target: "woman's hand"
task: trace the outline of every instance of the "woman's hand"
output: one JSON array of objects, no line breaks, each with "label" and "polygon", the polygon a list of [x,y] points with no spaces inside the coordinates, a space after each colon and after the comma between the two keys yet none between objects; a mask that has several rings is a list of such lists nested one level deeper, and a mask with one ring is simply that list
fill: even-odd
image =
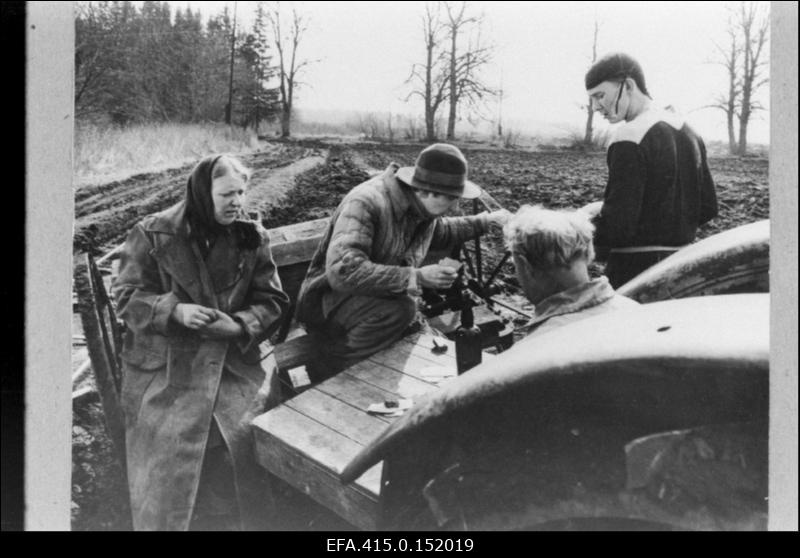
[{"label": "woman's hand", "polygon": [[195,304],[187,303],[178,303],[174,308],[171,314],[172,319],[178,323],[190,329],[197,330],[207,325],[216,319],[216,313],[214,309]]},{"label": "woman's hand", "polygon": [[451,267],[438,264],[433,264],[419,268],[418,280],[421,286],[436,289],[445,289],[450,287],[453,283],[458,275],[457,271]]},{"label": "woman's hand", "polygon": [[204,326],[198,329],[201,337],[212,339],[229,339],[239,337],[243,332],[242,326],[226,313],[216,310],[212,310],[216,316],[215,320]]}]

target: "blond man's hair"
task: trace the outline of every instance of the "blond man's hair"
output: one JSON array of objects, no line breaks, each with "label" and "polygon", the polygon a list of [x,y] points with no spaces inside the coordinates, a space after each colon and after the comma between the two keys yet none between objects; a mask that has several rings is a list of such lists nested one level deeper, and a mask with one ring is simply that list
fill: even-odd
[{"label": "blond man's hair", "polygon": [[588,214],[580,210],[570,211],[560,211],[544,209],[540,206],[527,205],[520,208],[504,227],[504,233],[507,246],[513,253],[523,256],[533,267],[542,269],[569,268],[577,259],[585,259],[588,263],[594,260],[593,236],[594,227]]}]

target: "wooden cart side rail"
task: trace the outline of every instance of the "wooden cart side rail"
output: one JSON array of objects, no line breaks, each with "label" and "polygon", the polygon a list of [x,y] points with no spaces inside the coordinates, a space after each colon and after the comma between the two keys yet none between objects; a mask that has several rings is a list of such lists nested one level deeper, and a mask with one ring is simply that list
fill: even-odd
[{"label": "wooden cart side rail", "polygon": [[113,443],[115,453],[124,471],[125,467],[125,432],[123,414],[120,404],[119,389],[120,372],[118,368],[116,353],[118,338],[114,330],[116,326],[111,302],[105,293],[105,287],[99,278],[100,274],[91,255],[87,254],[85,261],[77,265],[75,271],[75,288],[78,295],[78,305],[91,363],[91,368],[94,374],[102,405],[107,431]]}]

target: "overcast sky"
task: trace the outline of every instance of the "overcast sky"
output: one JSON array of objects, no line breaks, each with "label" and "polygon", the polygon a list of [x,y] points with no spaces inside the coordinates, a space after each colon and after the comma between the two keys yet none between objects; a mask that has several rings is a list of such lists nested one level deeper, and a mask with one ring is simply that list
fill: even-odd
[{"label": "overcast sky", "polygon": [[[484,35],[496,45],[494,63],[484,72],[488,82],[505,90],[502,107],[503,123],[533,134],[548,134],[582,129],[586,117],[579,107],[585,100],[583,77],[591,62],[591,47],[594,18],[599,20],[598,55],[617,50],[626,51],[638,59],[643,67],[649,91],[657,104],[678,108],[707,140],[727,138],[724,112],[706,107],[726,85],[725,69],[710,62],[715,52],[714,42],[725,44],[726,11],[724,2],[474,2],[468,2],[472,13],[485,13]],[[425,2],[281,2],[287,8],[293,4],[311,20],[299,51],[300,57],[318,60],[302,76],[309,85],[299,90],[296,103],[297,109],[361,110],[383,112],[421,114],[420,105],[403,101],[411,88],[404,84],[413,63],[424,60],[421,23]],[[768,111],[756,114],[748,133],[751,142],[765,143],[769,141]],[[188,4],[206,14],[221,11],[226,4],[232,11],[234,2],[172,2],[177,5]],[[256,2],[237,2],[238,24],[250,28]],[[767,84],[758,97],[768,109],[769,88]],[[490,115],[497,116],[497,103],[488,109]]]}]

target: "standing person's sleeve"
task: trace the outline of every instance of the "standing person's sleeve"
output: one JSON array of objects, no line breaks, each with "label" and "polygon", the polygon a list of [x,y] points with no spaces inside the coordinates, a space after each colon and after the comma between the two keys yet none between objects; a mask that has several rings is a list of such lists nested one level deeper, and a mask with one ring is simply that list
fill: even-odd
[{"label": "standing person's sleeve", "polygon": [[601,211],[594,221],[596,228],[594,243],[598,251],[598,257],[606,256],[609,248],[626,246],[632,243],[636,235],[641,213],[646,181],[646,161],[638,144],[628,141],[613,143],[609,148],[608,159],[609,176]]}]

